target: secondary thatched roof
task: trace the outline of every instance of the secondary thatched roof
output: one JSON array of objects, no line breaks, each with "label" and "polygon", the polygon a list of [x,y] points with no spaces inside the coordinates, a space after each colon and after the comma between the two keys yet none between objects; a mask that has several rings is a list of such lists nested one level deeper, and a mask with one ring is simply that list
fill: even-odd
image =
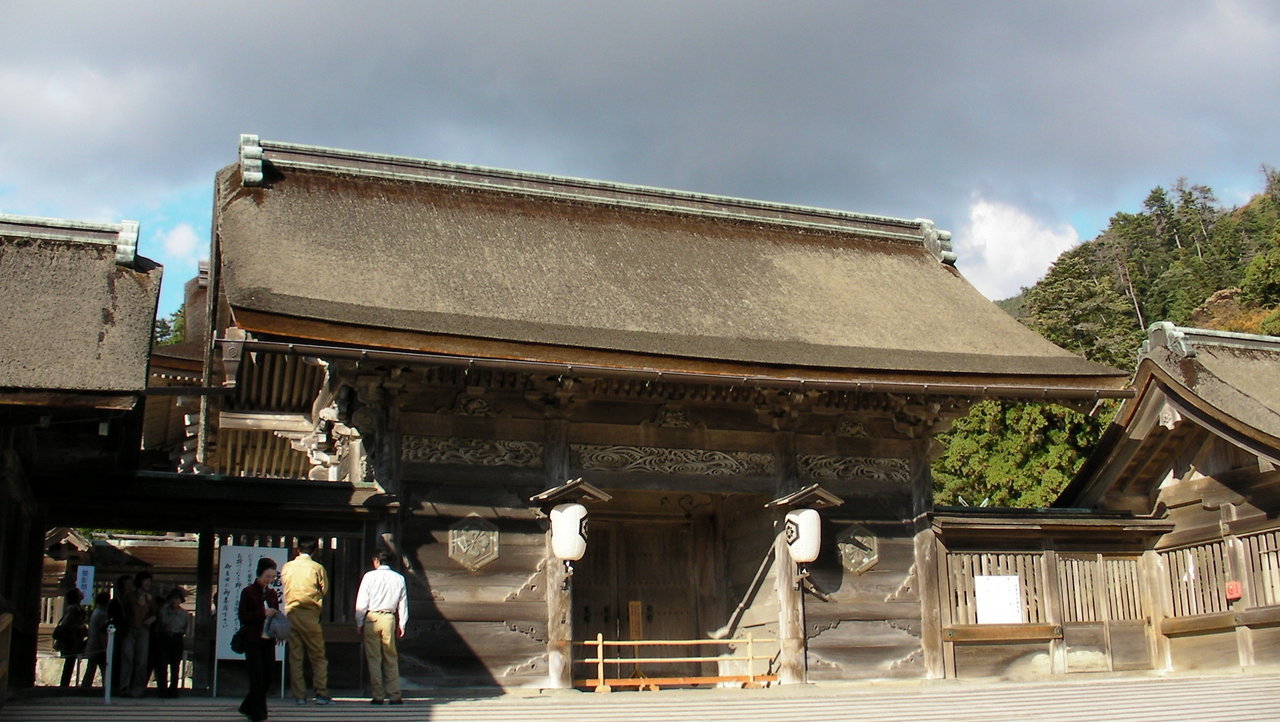
[{"label": "secondary thatched roof", "polygon": [[1201,436],[1213,435],[1272,463],[1280,463],[1280,338],[1274,337],[1177,327],[1165,321],[1152,325],[1140,356],[1133,383],[1138,395],[1124,404],[1096,449],[1056,503],[1063,506],[1092,506],[1117,489],[1139,489],[1144,494],[1163,480],[1166,468]]},{"label": "secondary thatched roof", "polygon": [[1019,324],[973,289],[950,264],[948,233],[935,231],[929,221],[895,219],[267,142],[247,137],[242,162],[219,173],[215,217],[222,290],[239,324],[257,333],[448,353],[627,366],[682,368],[779,367],[945,380],[968,374],[1053,385],[1118,388],[1125,374],[1065,352]]},{"label": "secondary thatched roof", "polygon": [[7,393],[57,391],[100,393],[140,392],[147,387],[147,363],[162,271],[159,265],[136,254],[137,223],[107,224],[0,215],[0,296],[6,305],[0,320],[0,389]]}]

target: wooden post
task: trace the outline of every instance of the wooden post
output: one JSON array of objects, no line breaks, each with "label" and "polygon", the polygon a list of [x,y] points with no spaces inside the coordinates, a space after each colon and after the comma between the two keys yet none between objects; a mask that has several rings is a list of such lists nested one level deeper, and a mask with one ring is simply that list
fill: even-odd
[{"label": "wooden post", "polygon": [[796,565],[790,555],[781,518],[779,518],[775,538],[775,568],[776,588],[779,604],[779,683],[784,684],[802,684],[807,682],[806,669],[806,650],[803,614],[803,599],[797,587],[798,579]]},{"label": "wooden post", "polygon": [[[548,619],[547,634],[548,674],[550,688],[572,688],[573,668],[573,654],[572,579],[563,561],[556,558],[551,547],[551,532],[549,525],[545,535],[545,589]],[[544,451],[545,478],[547,485],[553,487],[565,482],[568,468],[567,420],[554,418],[547,421]]]},{"label": "wooden post", "polygon": [[1141,568],[1147,582],[1146,586],[1149,591],[1151,603],[1149,607],[1151,620],[1150,629],[1156,655],[1154,667],[1158,671],[1173,671],[1172,655],[1168,639],[1159,629],[1162,619],[1171,615],[1172,595],[1165,558],[1156,551],[1148,550],[1142,554]]},{"label": "wooden post", "polygon": [[593,692],[600,693],[607,693],[611,692],[611,687],[605,683],[606,675],[605,671],[604,652],[605,649],[603,633],[597,633],[597,641],[596,654],[597,664],[597,683]]},{"label": "wooden post", "polygon": [[[1255,606],[1252,578],[1248,556],[1244,544],[1236,534],[1225,532],[1223,536],[1224,559],[1226,564],[1227,580],[1241,582],[1243,595],[1238,601],[1228,602],[1229,608],[1235,611]],[[1235,631],[1240,668],[1252,667],[1255,663],[1253,637],[1252,629],[1246,626],[1237,625]],[[1224,504],[1220,509],[1222,520],[1220,527],[1225,531],[1229,528],[1228,523],[1238,518],[1238,508],[1232,504]]]},{"label": "wooden post", "polygon": [[[1060,626],[1064,624],[1064,618],[1062,602],[1062,592],[1059,581],[1059,555],[1050,540],[1043,543],[1046,547],[1041,557],[1041,566],[1044,613],[1044,621],[1049,624]],[[1055,674],[1063,674],[1067,672],[1067,653],[1064,634],[1062,638],[1049,639],[1050,661],[1050,673]]]},{"label": "wooden post", "polygon": [[556,558],[552,552],[550,529],[546,532],[545,589],[548,619],[547,627],[548,683],[550,688],[566,689],[572,687],[573,657],[572,640],[573,636],[571,579],[563,561]]},{"label": "wooden post", "polygon": [[938,544],[935,533],[930,526],[925,526],[916,533],[914,541],[914,558],[919,589],[919,598],[922,614],[921,640],[926,679],[939,679],[946,677],[943,647],[941,614],[943,600],[939,582],[938,565]]}]

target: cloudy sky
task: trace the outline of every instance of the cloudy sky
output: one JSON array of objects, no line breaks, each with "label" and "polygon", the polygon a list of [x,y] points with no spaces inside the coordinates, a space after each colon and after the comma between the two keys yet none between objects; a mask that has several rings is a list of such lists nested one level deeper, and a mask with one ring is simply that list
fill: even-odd
[{"label": "cloudy sky", "polygon": [[1136,210],[1150,188],[1182,177],[1214,187],[1224,205],[1237,205],[1262,188],[1261,164],[1280,165],[1280,4],[1271,0],[975,3],[842,0],[837,2],[650,0],[643,2],[324,2],[94,2],[0,2],[0,212],[142,223],[141,252],[167,265],[162,312],[176,309],[182,285],[208,247],[212,179],[217,169],[234,161],[240,132],[269,139],[626,182],[905,217],[928,217],[954,232],[961,271],[989,297],[1006,298],[1037,279],[1061,250],[1097,234],[1115,210]]}]

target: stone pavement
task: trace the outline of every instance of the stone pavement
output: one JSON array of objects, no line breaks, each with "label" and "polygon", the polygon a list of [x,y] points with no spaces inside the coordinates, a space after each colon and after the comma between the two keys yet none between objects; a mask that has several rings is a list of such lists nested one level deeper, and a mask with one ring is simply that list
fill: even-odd
[{"label": "stone pavement", "polygon": [[[333,707],[296,706],[291,699],[270,698],[272,721],[416,720],[434,722],[681,720],[746,722],[752,720],[857,721],[926,720],[990,721],[1007,720],[1135,720],[1222,721],[1280,720],[1280,673],[1224,676],[1075,677],[1047,682],[971,681],[844,683],[751,690],[666,690],[658,692],[627,691],[603,695],[570,691],[518,691],[493,697],[457,695],[407,699],[405,706],[371,706],[366,699],[342,698]],[[240,699],[191,697],[174,700],[116,700],[108,707],[98,698],[56,696],[53,692],[35,691],[17,697],[0,710],[0,720],[121,722],[242,720],[235,710]]]}]

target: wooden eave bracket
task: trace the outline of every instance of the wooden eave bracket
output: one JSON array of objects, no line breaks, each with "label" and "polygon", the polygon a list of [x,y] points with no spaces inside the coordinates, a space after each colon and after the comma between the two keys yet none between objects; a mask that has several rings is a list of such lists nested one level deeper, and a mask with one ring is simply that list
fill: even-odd
[{"label": "wooden eave bracket", "polygon": [[765,509],[788,509],[804,507],[816,509],[821,509],[834,507],[844,504],[843,500],[822,488],[817,482],[795,492],[775,499],[765,504]]},{"label": "wooden eave bracket", "polygon": [[601,503],[610,501],[613,497],[606,492],[586,482],[580,477],[543,491],[529,498],[529,503],[544,507],[548,507],[567,502],[590,503]]}]

